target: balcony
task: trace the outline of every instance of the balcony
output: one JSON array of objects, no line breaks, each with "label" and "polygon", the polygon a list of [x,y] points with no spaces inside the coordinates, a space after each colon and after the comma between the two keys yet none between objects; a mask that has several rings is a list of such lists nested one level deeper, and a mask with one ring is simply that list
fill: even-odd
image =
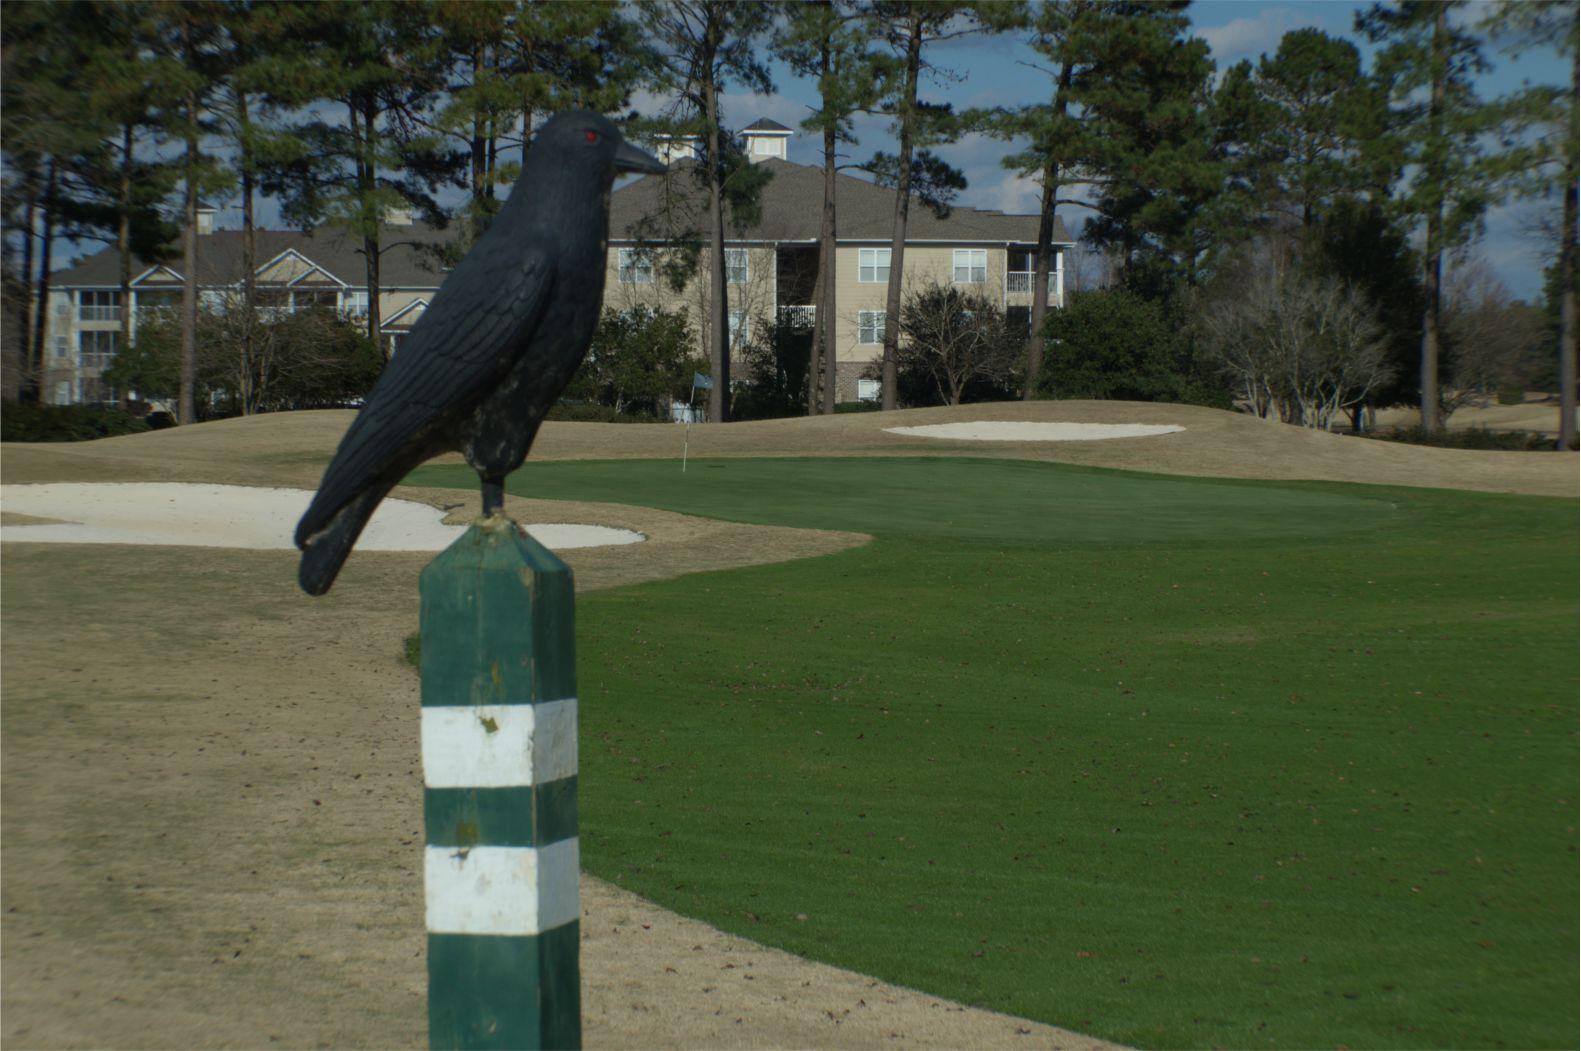
[{"label": "balcony", "polygon": [[[1006,292],[1010,294],[1022,293],[1026,294],[1032,291],[1035,272],[1013,271],[1006,274]],[[1050,271],[1048,278],[1048,288],[1050,295],[1057,295],[1057,271]]]},{"label": "balcony", "polygon": [[788,305],[779,308],[779,320],[781,325],[793,329],[812,329],[816,321],[816,307],[809,305]]}]

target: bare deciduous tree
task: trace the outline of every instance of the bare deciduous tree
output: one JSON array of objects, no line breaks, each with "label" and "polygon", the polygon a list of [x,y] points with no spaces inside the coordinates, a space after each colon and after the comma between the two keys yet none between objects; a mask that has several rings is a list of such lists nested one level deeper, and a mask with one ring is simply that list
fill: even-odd
[{"label": "bare deciduous tree", "polygon": [[999,386],[1010,386],[1020,361],[1021,344],[1005,324],[1004,314],[986,297],[969,295],[954,287],[930,283],[907,297],[900,317],[900,341],[895,356],[898,373],[914,372],[928,375],[945,404],[958,405],[970,382],[980,379]]},{"label": "bare deciduous tree", "polygon": [[1228,272],[1199,301],[1198,324],[1209,357],[1234,381],[1249,410],[1264,418],[1276,411],[1284,422],[1327,430],[1342,411],[1362,402],[1370,391],[1391,378],[1386,339],[1373,307],[1360,292],[1331,277],[1313,276],[1282,262],[1277,252],[1265,250],[1252,254]]}]

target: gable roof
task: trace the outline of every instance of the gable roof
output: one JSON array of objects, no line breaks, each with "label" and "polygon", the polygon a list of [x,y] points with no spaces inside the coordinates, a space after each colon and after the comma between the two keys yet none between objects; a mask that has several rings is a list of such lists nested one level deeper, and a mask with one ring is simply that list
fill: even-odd
[{"label": "gable roof", "polygon": [[[705,189],[694,176],[696,162],[677,162],[664,174],[647,175],[614,192],[611,201],[610,238],[618,242],[660,238],[666,223],[672,230],[707,230]],[[736,231],[727,215],[727,240],[813,242],[819,237],[823,197],[823,170],[770,157],[756,166],[772,173],[773,179],[763,190],[758,222]],[[938,241],[1005,243],[1036,243],[1038,217],[956,206],[944,220],[915,198],[908,215],[907,242]],[[862,179],[836,174],[837,240],[889,242],[893,233],[895,192]],[[1062,222],[1055,220],[1054,242],[1072,244]]]},{"label": "gable roof", "polygon": [[742,133],[751,132],[776,132],[788,134],[794,134],[792,129],[769,118],[760,118],[742,129]]},{"label": "gable roof", "polygon": [[[321,272],[360,288],[365,283],[366,265],[362,251],[362,238],[336,228],[325,227],[309,231],[255,230],[255,265],[261,269],[285,256],[294,255]],[[406,287],[435,288],[445,276],[432,252],[420,250],[419,246],[436,246],[451,241],[456,232],[418,223],[383,230],[379,280],[384,290]],[[235,285],[243,279],[243,231],[221,230],[196,237],[197,280],[201,286]],[[118,287],[120,282],[118,255],[112,247],[83,259],[51,276],[54,286]],[[164,270],[180,278],[183,262],[179,253],[173,258],[156,262],[134,258],[132,269],[134,276],[156,267],[162,275],[151,280],[165,281]]]}]

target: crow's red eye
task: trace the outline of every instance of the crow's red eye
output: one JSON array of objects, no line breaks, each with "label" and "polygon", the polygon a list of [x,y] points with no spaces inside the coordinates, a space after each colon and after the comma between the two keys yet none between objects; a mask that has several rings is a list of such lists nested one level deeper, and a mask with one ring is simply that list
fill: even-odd
[{"label": "crow's red eye", "polygon": [[598,133],[592,130],[588,130],[584,132],[585,140],[589,143],[596,143],[598,140]]}]

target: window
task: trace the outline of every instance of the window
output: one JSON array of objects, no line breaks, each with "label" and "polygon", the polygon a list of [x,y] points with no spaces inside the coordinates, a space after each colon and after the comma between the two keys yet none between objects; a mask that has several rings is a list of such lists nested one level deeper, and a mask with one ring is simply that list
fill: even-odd
[{"label": "window", "polygon": [[137,291],[135,300],[137,312],[141,316],[157,310],[176,310],[180,307],[181,293],[168,290],[158,291]]},{"label": "window", "polygon": [[884,311],[858,311],[858,343],[864,345],[874,345],[881,344],[884,338],[886,314]]},{"label": "window", "polygon": [[313,290],[297,290],[292,292],[292,310],[304,310],[314,307],[321,307],[334,310],[339,293],[332,289],[317,289]]},{"label": "window", "polygon": [[341,294],[341,312],[348,317],[363,318],[367,316],[369,308],[368,291],[346,291]]},{"label": "window", "polygon": [[890,275],[891,250],[887,248],[859,248],[859,283],[887,283]]},{"label": "window", "polygon": [[956,249],[954,253],[954,283],[985,283],[987,278],[986,249]]},{"label": "window", "polygon": [[652,284],[654,280],[652,253],[645,249],[620,248],[617,253],[618,277],[619,282],[625,284]]},{"label": "window", "polygon": [[119,331],[86,331],[79,333],[79,361],[83,368],[102,370],[108,366],[116,353]]},{"label": "window", "polygon": [[68,338],[65,336],[52,336],[53,356],[57,359],[63,359],[67,358],[69,353]]},{"label": "window", "polygon": [[85,321],[114,321],[120,319],[121,295],[119,291],[80,291],[79,296],[79,319]]},{"label": "window", "polygon": [[743,285],[747,283],[749,276],[749,261],[748,250],[744,248],[725,248],[725,265],[728,285]]},{"label": "window", "polygon": [[254,294],[254,306],[260,315],[269,319],[276,319],[290,312],[290,293],[282,288],[256,288]]},{"label": "window", "polygon": [[733,346],[750,339],[751,327],[749,315],[744,312],[731,311],[729,317],[729,342]]},{"label": "window", "polygon": [[859,401],[870,402],[879,400],[881,393],[881,386],[878,380],[858,378],[857,383],[857,396]]}]

